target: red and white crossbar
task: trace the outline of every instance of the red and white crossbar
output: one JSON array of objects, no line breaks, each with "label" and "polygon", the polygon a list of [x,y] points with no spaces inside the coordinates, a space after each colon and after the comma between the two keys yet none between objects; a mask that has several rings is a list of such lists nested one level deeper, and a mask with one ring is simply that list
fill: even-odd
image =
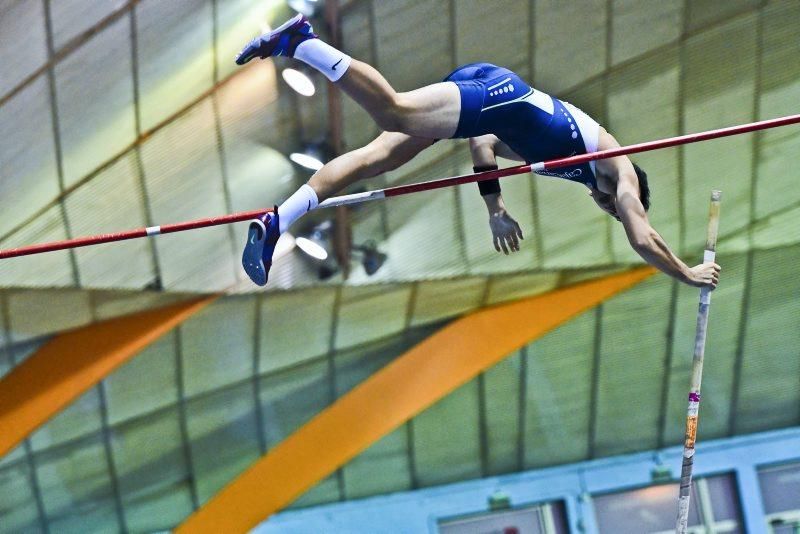
[{"label": "red and white crossbar", "polygon": [[[326,200],[320,204],[319,208],[345,205],[433,190],[463,184],[581,164],[592,161],[660,149],[800,123],[800,114],[784,117],[637,144],[564,158],[479,173],[446,178],[335,197]],[[118,232],[83,237],[0,250],[0,259],[29,255],[177,232],[221,225],[250,220],[273,210],[261,209],[214,217]]]}]

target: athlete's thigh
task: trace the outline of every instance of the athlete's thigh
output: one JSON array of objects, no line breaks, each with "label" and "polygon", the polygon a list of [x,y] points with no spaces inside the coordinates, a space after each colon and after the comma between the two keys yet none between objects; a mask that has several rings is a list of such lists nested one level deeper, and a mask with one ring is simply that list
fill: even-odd
[{"label": "athlete's thigh", "polygon": [[400,108],[407,121],[405,132],[416,137],[441,138],[449,138],[453,136],[458,126],[461,109],[461,97],[459,89],[454,82],[440,82],[407,92],[398,94]]},{"label": "athlete's thigh", "polygon": [[433,139],[410,136],[406,134],[398,132],[383,132],[365,147],[369,152],[371,160],[379,165],[381,173],[392,170],[409,161],[422,151],[429,147],[435,142]]}]

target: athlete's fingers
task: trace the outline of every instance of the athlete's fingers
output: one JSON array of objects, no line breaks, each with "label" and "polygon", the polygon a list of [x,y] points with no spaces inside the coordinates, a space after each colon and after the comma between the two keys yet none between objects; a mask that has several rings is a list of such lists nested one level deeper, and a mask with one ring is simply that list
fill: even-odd
[{"label": "athlete's fingers", "polygon": [[501,252],[500,243],[499,245],[500,239],[497,235],[494,235],[493,237],[493,241],[494,247],[498,253]]},{"label": "athlete's fingers", "polygon": [[522,231],[520,226],[519,223],[515,222],[516,232],[519,238],[520,239],[524,239]]},{"label": "athlete's fingers", "polygon": [[506,236],[505,237],[505,242],[508,249],[510,253],[512,253],[516,251],[515,247],[512,241],[508,235]]},{"label": "athlete's fingers", "polygon": [[499,240],[502,250],[505,255],[508,255],[509,253],[505,240],[506,239],[500,238]]},{"label": "athlete's fingers", "polygon": [[516,233],[512,232],[509,234],[509,238],[510,244],[511,244],[514,251],[519,251],[519,241],[517,236]]}]

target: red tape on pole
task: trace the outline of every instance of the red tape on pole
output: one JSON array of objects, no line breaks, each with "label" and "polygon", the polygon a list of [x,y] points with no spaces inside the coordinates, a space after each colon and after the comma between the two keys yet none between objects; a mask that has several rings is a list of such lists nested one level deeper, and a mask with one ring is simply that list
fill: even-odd
[{"label": "red tape on pole", "polygon": [[[800,114],[702,132],[674,137],[575,156],[480,173],[447,178],[394,187],[328,199],[322,207],[327,207],[364,202],[381,198],[397,196],[432,190],[469,183],[585,163],[591,161],[671,147],[800,123]],[[227,224],[249,220],[273,210],[262,209],[220,216],[120,232],[97,235],[39,244],[4,250],[0,250],[0,259],[29,255],[132,239]]]}]

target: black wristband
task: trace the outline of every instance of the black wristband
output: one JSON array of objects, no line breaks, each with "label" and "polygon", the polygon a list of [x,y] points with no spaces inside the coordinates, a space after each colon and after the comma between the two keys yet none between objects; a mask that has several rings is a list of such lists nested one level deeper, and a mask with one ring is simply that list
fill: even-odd
[{"label": "black wristband", "polygon": [[[492,194],[499,194],[501,190],[498,178],[490,180],[479,181],[478,184],[479,191],[481,196],[484,196]],[[499,169],[497,165],[489,165],[483,166],[473,167],[473,171],[476,173]]]}]

